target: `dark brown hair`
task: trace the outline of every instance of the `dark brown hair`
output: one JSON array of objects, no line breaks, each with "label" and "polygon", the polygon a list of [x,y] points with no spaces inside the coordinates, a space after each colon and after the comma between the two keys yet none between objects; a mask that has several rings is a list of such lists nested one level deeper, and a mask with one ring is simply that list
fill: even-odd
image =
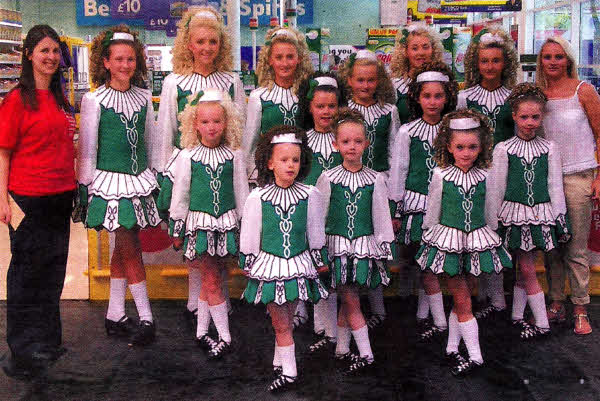
[{"label": "dark brown hair", "polygon": [[516,113],[520,104],[526,101],[532,101],[537,103],[541,105],[542,109],[544,108],[548,99],[541,88],[531,83],[524,82],[517,85],[512,89],[511,93],[507,99],[507,101],[510,105],[513,113]]},{"label": "dark brown hair", "polygon": [[423,111],[418,101],[423,85],[428,82],[415,82],[418,75],[424,72],[431,71],[440,72],[449,77],[449,82],[438,82],[443,86],[446,97],[446,103],[441,114],[442,116],[451,111],[455,110],[457,102],[458,86],[453,73],[449,67],[443,62],[431,62],[423,64],[420,68],[418,68],[414,71],[411,77],[412,81],[409,86],[408,95],[408,105],[410,113],[410,119],[413,120],[419,118],[423,115]]},{"label": "dark brown hair", "polygon": [[339,128],[342,124],[347,123],[353,123],[361,125],[366,138],[366,133],[365,122],[363,117],[361,113],[356,110],[351,109],[347,107],[344,107],[339,109],[333,119],[332,127],[332,131],[336,140]]},{"label": "dark brown hair", "polygon": [[318,77],[329,77],[335,79],[338,86],[337,88],[329,85],[318,86],[314,92],[320,92],[335,93],[336,95],[338,107],[346,104],[345,92],[341,82],[332,73],[316,72],[301,82],[298,91],[299,104],[298,105],[299,112],[297,121],[300,121],[300,126],[307,130],[313,128],[314,128],[314,120],[310,110],[310,106],[312,99],[310,100],[306,97],[310,89],[310,81]]}]

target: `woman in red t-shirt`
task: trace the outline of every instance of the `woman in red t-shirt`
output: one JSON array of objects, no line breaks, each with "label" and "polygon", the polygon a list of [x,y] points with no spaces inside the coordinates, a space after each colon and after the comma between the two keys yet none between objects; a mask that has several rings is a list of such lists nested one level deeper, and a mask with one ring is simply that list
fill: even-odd
[{"label": "woman in red t-shirt", "polygon": [[[10,376],[23,379],[28,379],[44,371],[49,364],[55,361],[66,351],[61,345],[62,339],[59,302],[64,283],[69,241],[70,219],[75,186],[73,133],[75,121],[69,113],[70,106],[63,94],[58,69],[61,57],[60,40],[56,32],[48,25],[36,25],[29,31],[23,45],[22,70],[18,85],[8,94],[0,106],[0,221],[9,225],[12,256],[7,276],[7,341],[11,351],[11,361],[3,370]],[[19,225],[12,213],[9,204],[10,197],[25,214]]]}]

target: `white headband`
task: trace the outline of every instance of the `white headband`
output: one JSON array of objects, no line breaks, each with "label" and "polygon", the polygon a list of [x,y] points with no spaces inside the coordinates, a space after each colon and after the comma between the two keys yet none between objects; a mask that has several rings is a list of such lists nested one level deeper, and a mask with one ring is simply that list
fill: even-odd
[{"label": "white headband", "polygon": [[296,134],[292,133],[287,133],[283,134],[280,134],[273,137],[270,144],[289,143],[298,144],[302,144],[302,140],[296,137]]},{"label": "white headband", "polygon": [[134,41],[134,37],[132,34],[124,32],[114,32],[113,37],[112,35],[111,41],[118,40]]},{"label": "white headband", "polygon": [[204,93],[198,101],[199,102],[222,102],[224,98],[223,95],[223,91],[216,89],[208,88],[210,89],[207,89],[203,90]]},{"label": "white headband", "polygon": [[355,60],[361,59],[365,59],[377,61],[377,56],[372,51],[364,49],[360,49],[362,50],[357,51]]},{"label": "white headband", "polygon": [[334,78],[330,77],[322,76],[324,77],[317,77],[313,79],[318,82],[318,86],[326,86],[324,85],[332,86],[336,88],[338,88],[337,82]]},{"label": "white headband", "polygon": [[486,33],[480,37],[480,43],[486,44],[495,43],[502,43],[504,42],[501,36],[487,32],[488,33]]},{"label": "white headband", "polygon": [[217,21],[218,21],[218,19],[216,15],[209,11],[203,10],[198,12],[193,16],[199,18],[204,18],[211,19]]},{"label": "white headband", "polygon": [[416,79],[416,82],[449,82],[449,77],[446,75],[440,72],[436,71],[427,71],[418,75]]},{"label": "white headband", "polygon": [[405,29],[410,33],[411,33],[418,30],[427,30],[427,27],[425,23],[417,22],[415,22],[408,25],[407,25]]},{"label": "white headband", "polygon": [[271,35],[271,39],[273,39],[277,36],[284,35],[282,36],[286,36],[295,41],[297,40],[296,35],[295,37],[294,33],[287,29],[278,29]]},{"label": "white headband", "polygon": [[473,118],[459,118],[455,119],[451,119],[449,123],[449,128],[456,130],[467,130],[474,129],[480,127],[480,120]]}]

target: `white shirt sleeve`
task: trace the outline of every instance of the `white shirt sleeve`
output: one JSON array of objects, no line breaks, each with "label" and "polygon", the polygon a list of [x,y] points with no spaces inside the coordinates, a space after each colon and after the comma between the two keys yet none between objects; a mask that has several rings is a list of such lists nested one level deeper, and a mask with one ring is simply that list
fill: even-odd
[{"label": "white shirt sleeve", "polygon": [[181,220],[185,221],[186,218],[189,211],[190,199],[191,175],[191,154],[187,149],[183,149],[180,153],[175,162],[175,178],[173,186],[171,202],[169,210],[170,218],[176,221]]},{"label": "white shirt sleeve", "polygon": [[158,171],[158,167],[162,167],[162,156],[165,151],[161,149],[162,141],[160,137],[158,128],[156,124],[151,92],[148,90],[147,97],[147,106],[145,126],[145,137],[146,151],[148,163],[148,167],[152,170]]},{"label": "white shirt sleeve", "polygon": [[[392,106],[391,121],[389,129],[388,150],[388,163],[391,169],[394,157],[393,150],[397,149],[396,142],[397,142],[401,125],[397,108],[394,103]],[[391,173],[389,176],[391,177]]]},{"label": "white shirt sleeve", "polygon": [[[496,219],[496,225],[497,227],[498,214],[504,199],[507,185],[508,173],[508,155],[507,150],[503,142],[501,142],[494,147],[493,158],[492,157],[493,162],[492,167],[486,179],[486,223],[491,227],[490,221]],[[495,217],[491,214],[495,211]]]},{"label": "white shirt sleeve", "polygon": [[400,127],[395,145],[390,151],[392,158],[390,172],[390,176],[388,182],[389,192],[389,196],[391,200],[397,203],[401,202],[404,196],[406,179],[407,177],[410,159],[410,154],[409,150],[410,142],[407,124],[405,124]]},{"label": "white shirt sleeve", "polygon": [[562,214],[563,216],[567,213],[563,182],[562,165],[560,152],[555,143],[549,140],[550,146],[548,157],[548,188],[553,211],[555,218]]},{"label": "white shirt sleeve", "polygon": [[375,239],[378,245],[382,245],[384,243],[390,243],[394,241],[394,236],[392,223],[387,196],[388,190],[385,182],[385,178],[382,173],[378,173],[374,186],[372,205],[372,219]]},{"label": "white shirt sleeve", "polygon": [[458,94],[456,110],[460,110],[465,109],[467,108],[466,95],[465,90],[461,90]]},{"label": "white shirt sleeve", "polygon": [[245,91],[244,90],[243,85],[238,73],[232,72],[234,74],[233,87],[234,97],[232,99],[242,119],[241,122],[245,121],[247,104]]},{"label": "white shirt sleeve", "polygon": [[160,139],[159,151],[160,153],[157,157],[159,164],[155,167],[157,171],[162,172],[173,150],[173,139],[177,132],[177,115],[178,111],[177,98],[177,75],[171,74],[165,78],[160,98],[160,102],[158,114],[158,131],[157,135]]},{"label": "white shirt sleeve", "polygon": [[311,191],[309,192],[307,214],[307,229],[309,248],[312,250],[321,250],[325,245],[325,224],[326,210],[324,206],[323,196],[316,187],[311,187]]},{"label": "white shirt sleeve", "polygon": [[246,255],[252,255],[257,256],[260,250],[260,245],[262,229],[262,208],[260,196],[261,190],[260,188],[255,188],[249,195],[245,203],[241,227],[240,234],[240,252]]},{"label": "white shirt sleeve", "polygon": [[441,214],[441,204],[443,181],[441,169],[436,167],[433,171],[432,179],[429,185],[427,203],[427,210],[423,220],[423,230],[428,229],[439,223]]},{"label": "white shirt sleeve", "polygon": [[81,107],[80,133],[79,137],[77,163],[77,167],[78,183],[85,185],[89,185],[92,181],[95,173],[97,161],[98,130],[101,111],[100,105],[94,93],[90,92],[85,94],[82,100]]},{"label": "white shirt sleeve", "polygon": [[249,194],[249,190],[243,154],[241,150],[234,151],[233,168],[233,182],[234,194],[236,205],[236,209],[238,220],[242,218],[244,209],[244,205]]},{"label": "white shirt sleeve", "polygon": [[254,154],[256,145],[260,132],[262,112],[262,106],[260,98],[260,92],[264,89],[260,88],[253,91],[250,95],[248,103],[245,129],[244,130],[242,140],[242,149],[246,160],[247,176],[250,176],[255,167]]},{"label": "white shirt sleeve", "polygon": [[331,187],[329,178],[327,174],[323,173],[319,176],[315,186],[321,194],[323,201],[324,218],[326,219],[329,211],[329,207],[331,194]]},{"label": "white shirt sleeve", "polygon": [[486,180],[485,184],[486,188],[486,192],[484,216],[487,224],[492,230],[496,230],[498,227],[498,216],[500,204],[497,186],[498,186],[498,181],[497,177],[492,177],[491,171],[485,171],[486,175]]}]

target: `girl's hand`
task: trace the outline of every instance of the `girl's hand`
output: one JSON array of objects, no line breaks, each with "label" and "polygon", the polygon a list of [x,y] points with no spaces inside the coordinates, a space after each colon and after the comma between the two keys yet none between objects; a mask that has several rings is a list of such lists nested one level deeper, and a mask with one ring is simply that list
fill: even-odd
[{"label": "girl's hand", "polygon": [[594,180],[592,183],[592,198],[598,200],[600,200],[600,175],[598,175]]},{"label": "girl's hand", "polygon": [[172,239],[173,248],[176,250],[180,250],[182,248],[183,242],[183,238],[179,237]]},{"label": "girl's hand", "polygon": [[5,224],[9,224],[11,220],[11,211],[9,206],[7,202],[5,201],[0,201],[0,221]]},{"label": "girl's hand", "polygon": [[393,229],[394,233],[397,233],[401,228],[401,224],[402,226],[401,220],[396,218],[393,218],[392,221]]},{"label": "girl's hand", "polygon": [[317,271],[319,274],[326,273],[330,270],[329,269],[328,265],[324,265],[322,266],[318,268],[317,267]]}]

